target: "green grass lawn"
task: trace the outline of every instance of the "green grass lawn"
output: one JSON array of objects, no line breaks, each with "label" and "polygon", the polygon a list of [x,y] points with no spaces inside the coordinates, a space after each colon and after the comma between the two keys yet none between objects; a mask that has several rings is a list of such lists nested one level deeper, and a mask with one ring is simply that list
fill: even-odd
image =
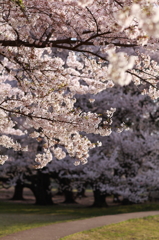
[{"label": "green grass lawn", "polygon": [[61,240],[113,240],[158,240],[159,238],[159,215],[155,216],[152,216],[139,219],[134,219],[123,222],[116,224],[111,224],[111,225],[93,229],[74,234],[71,235],[60,239]]},{"label": "green grass lawn", "polygon": [[124,213],[144,211],[159,210],[159,204],[146,204],[123,206],[114,206],[106,208],[90,208],[92,207],[85,208],[77,204],[73,205],[64,205],[42,206],[38,206],[29,204],[6,202],[0,201],[0,237],[5,235],[24,230],[31,228],[49,224],[57,222],[74,220],[79,219],[105,215]]}]

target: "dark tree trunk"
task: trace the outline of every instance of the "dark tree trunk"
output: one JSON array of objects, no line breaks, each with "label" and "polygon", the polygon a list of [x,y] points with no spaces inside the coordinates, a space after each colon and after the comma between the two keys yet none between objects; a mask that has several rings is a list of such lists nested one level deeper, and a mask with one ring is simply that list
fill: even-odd
[{"label": "dark tree trunk", "polygon": [[81,189],[83,190],[79,190],[76,195],[76,198],[81,198],[79,199],[83,198],[86,198],[87,196],[85,194],[85,189]]},{"label": "dark tree trunk", "polygon": [[63,192],[64,192],[65,199],[64,203],[71,204],[72,203],[76,203],[74,195],[74,193],[70,190],[65,189]]},{"label": "dark tree trunk", "polygon": [[20,182],[22,181],[18,180],[16,185],[14,189],[14,193],[12,198],[10,199],[13,200],[24,200],[23,195],[23,191],[24,185]]},{"label": "dark tree trunk", "polygon": [[94,202],[92,206],[95,207],[107,207],[108,206],[106,202],[106,195],[101,193],[99,190],[95,190],[94,192],[93,190],[94,198]]},{"label": "dark tree trunk", "polygon": [[63,203],[72,204],[72,203],[76,203],[74,194],[72,190],[71,184],[71,180],[67,178],[59,178],[58,181],[59,181],[59,185],[60,185],[64,195],[65,199]]},{"label": "dark tree trunk", "polygon": [[38,205],[51,205],[53,204],[52,195],[50,187],[50,176],[47,174],[42,173],[42,171],[38,169],[36,177],[36,181],[34,182],[32,182],[32,184],[30,188],[32,191],[34,195],[36,200],[35,204]]},{"label": "dark tree trunk", "polygon": [[123,206],[124,205],[128,205],[135,204],[135,203],[131,201],[127,198],[124,198],[122,201]]}]

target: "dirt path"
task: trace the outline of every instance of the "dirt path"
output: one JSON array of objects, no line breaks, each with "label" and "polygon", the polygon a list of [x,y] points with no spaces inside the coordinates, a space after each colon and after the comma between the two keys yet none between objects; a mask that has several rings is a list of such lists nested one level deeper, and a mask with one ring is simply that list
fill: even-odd
[{"label": "dirt path", "polygon": [[0,240],[57,240],[62,237],[81,231],[87,230],[93,228],[120,222],[123,221],[134,218],[138,218],[153,215],[158,215],[159,211],[152,211],[148,212],[130,213],[114,215],[110,215],[98,217],[88,218],[90,219],[78,220],[69,222],[52,224],[48,226],[40,227],[28,230],[23,231],[10,235],[3,237],[0,238]]}]

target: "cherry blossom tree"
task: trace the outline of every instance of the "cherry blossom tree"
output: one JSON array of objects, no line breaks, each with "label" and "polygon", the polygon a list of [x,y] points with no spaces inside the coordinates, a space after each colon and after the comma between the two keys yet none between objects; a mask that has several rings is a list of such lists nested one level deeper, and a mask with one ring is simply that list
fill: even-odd
[{"label": "cherry blossom tree", "polygon": [[[96,94],[116,84],[123,86],[133,81],[137,86],[141,87],[141,91],[154,99],[158,99],[158,63],[152,59],[152,54],[158,51],[159,23],[158,0],[125,0],[96,1],[92,0],[63,0],[59,1],[53,0],[1,0],[0,5],[0,87],[0,145],[20,151],[27,150],[7,135],[8,128],[14,130],[18,120],[12,120],[13,116],[26,118],[24,125],[34,129],[30,134],[34,139],[43,138],[45,145],[43,152],[36,155],[37,168],[43,167],[52,160],[52,150],[58,159],[62,159],[66,156],[63,146],[69,155],[77,159],[76,164],[87,162],[89,149],[96,146],[85,136],[80,134],[80,132],[100,134],[105,137],[111,133],[111,120],[114,110],[110,110],[108,119],[103,122],[101,117],[96,113],[82,111],[75,107],[75,94]],[[0,158],[1,163],[5,162],[8,157],[2,154]]]},{"label": "cherry blossom tree", "polygon": [[91,184],[97,199],[94,205],[106,205],[105,198],[106,195],[111,194],[124,197],[123,203],[138,202],[142,202],[148,200],[149,194],[152,189],[157,190],[158,188],[158,140],[158,101],[154,101],[149,97],[140,93],[140,89],[131,83],[131,87],[127,86],[122,88],[118,87],[114,87],[100,93],[95,96],[88,94],[82,97],[78,96],[76,105],[81,108],[86,112],[90,111],[97,112],[103,119],[108,121],[109,109],[113,107],[116,109],[113,117],[112,132],[110,136],[104,137],[89,135],[89,139],[94,142],[98,140],[102,142],[102,146],[91,150],[90,157],[88,163],[84,168],[85,175],[82,176]]},{"label": "cherry blossom tree", "polygon": [[71,194],[72,188],[83,189],[89,184],[92,188],[94,195],[94,206],[107,206],[105,197],[109,195],[122,196],[124,204],[142,202],[148,200],[150,191],[157,189],[158,183],[158,113],[158,102],[154,101],[146,95],[142,95],[139,88],[134,85],[122,87],[114,87],[100,93],[95,96],[88,94],[83,96],[79,95],[77,97],[76,107],[81,109],[86,112],[96,112],[102,117],[103,121],[107,120],[109,122],[111,118],[112,109],[109,113],[110,108],[116,109],[116,110],[113,116],[112,131],[111,136],[103,137],[92,134],[86,136],[93,142],[102,141],[102,146],[91,150],[87,165],[81,166],[74,167],[72,164],[72,159],[68,157],[63,161],[56,160],[48,165],[49,172],[57,171],[57,178],[61,184],[63,189],[69,189]]},{"label": "cherry blossom tree", "polygon": [[[87,164],[83,165],[74,166],[73,162],[78,163],[77,159],[68,156],[62,161],[57,158],[59,147],[58,142],[55,147],[56,152],[51,152],[53,160],[43,169],[38,171],[33,168],[33,160],[36,155],[41,153],[45,147],[45,141],[39,137],[37,138],[38,142],[29,137],[32,130],[26,127],[27,134],[20,136],[12,136],[14,142],[18,141],[22,146],[28,145],[28,151],[23,153],[17,157],[16,153],[11,152],[9,160],[3,167],[3,174],[9,166],[9,172],[13,175],[13,168],[19,169],[23,170],[24,177],[22,178],[23,186],[28,186],[34,193],[38,204],[44,203],[44,199],[39,199],[37,192],[44,196],[46,191],[50,194],[50,178],[53,178],[59,185],[64,192],[66,202],[74,202],[74,197],[72,192],[73,188],[83,190],[88,183],[92,188],[94,195],[94,206],[98,207],[107,205],[105,197],[109,195],[120,196],[124,198],[124,203],[140,202],[147,201],[150,191],[158,189],[158,126],[158,102],[153,100],[148,96],[140,93],[140,89],[133,84],[123,87],[115,86],[100,93],[95,96],[90,94],[84,95],[75,95],[77,100],[75,106],[83,112],[95,112],[101,116],[101,126],[105,121],[110,122],[112,119],[112,132],[110,136],[103,137],[99,135],[91,134],[87,135],[88,139],[93,143],[100,141],[102,146],[92,149]],[[17,179],[17,174],[9,180],[15,184]],[[25,132],[22,126],[26,125],[21,119],[21,133]],[[49,199],[51,199],[51,195],[49,195]],[[46,200],[45,204],[49,204]],[[43,182],[48,184],[43,185]],[[85,133],[81,132],[81,135]]]},{"label": "cherry blossom tree", "polygon": [[[51,179],[48,173],[45,172],[45,168],[41,169],[35,169],[34,163],[35,164],[34,160],[36,155],[41,153],[43,148],[43,142],[40,138],[36,141],[35,139],[30,137],[28,133],[32,131],[32,129],[28,129],[26,134],[22,134],[25,132],[21,130],[21,134],[16,135],[17,131],[9,135],[10,136],[22,146],[28,146],[28,151],[13,151],[11,148],[6,151],[4,147],[0,149],[6,152],[8,156],[8,161],[4,165],[0,166],[0,174],[2,183],[2,187],[7,188],[14,187],[14,192],[12,200],[23,200],[23,188],[29,188],[32,192],[35,198],[35,204],[40,205],[49,205],[53,204],[52,198],[51,187]],[[25,120],[21,118],[22,122]]]}]

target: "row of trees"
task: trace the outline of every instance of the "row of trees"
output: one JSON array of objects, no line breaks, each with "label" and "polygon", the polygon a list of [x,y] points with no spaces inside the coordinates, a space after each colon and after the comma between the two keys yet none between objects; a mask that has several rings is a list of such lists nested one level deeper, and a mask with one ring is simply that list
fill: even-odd
[{"label": "row of trees", "polygon": [[[124,203],[135,203],[147,201],[151,192],[158,190],[158,185],[159,181],[158,174],[159,145],[158,128],[158,101],[153,101],[150,97],[141,94],[139,88],[132,84],[128,86],[122,88],[116,86],[105,91],[95,96],[89,94],[81,96],[77,95],[76,107],[86,112],[96,112],[101,115],[103,127],[106,122],[111,121],[111,115],[113,110],[109,111],[111,109],[117,109],[113,115],[112,132],[111,136],[103,137],[99,135],[91,134],[87,135],[91,142],[102,142],[102,146],[92,149],[87,164],[83,165],[79,165],[78,159],[72,158],[66,153],[67,156],[61,161],[56,158],[44,168],[38,170],[33,167],[35,155],[41,153],[46,144],[42,138],[33,139],[24,135],[19,136],[11,135],[22,145],[28,145],[28,152],[15,152],[11,150],[8,151],[9,161],[4,164],[1,168],[1,177],[5,186],[16,185],[15,198],[16,192],[21,193],[23,188],[27,187],[31,189],[36,199],[36,204],[53,204],[51,192],[52,184],[52,179],[56,182],[65,195],[65,202],[74,202],[74,198],[72,190],[75,188],[82,193],[88,185],[92,188],[94,195],[94,206],[106,206],[105,196],[113,195],[117,198],[122,195]],[[30,132],[33,130],[28,128],[27,131]],[[25,122],[25,119],[20,120]]]},{"label": "row of trees", "polygon": [[[139,202],[147,200],[149,191],[158,189],[158,83],[159,69],[156,55],[158,54],[159,20],[159,0],[117,0],[106,1],[102,0],[66,0],[62,1],[50,0],[1,0],[0,6],[0,47],[0,163],[4,163],[9,160],[1,169],[1,180],[5,186],[17,184],[29,187],[35,195],[37,204],[45,204],[52,203],[50,191],[52,178],[56,180],[67,196],[71,196],[72,189],[77,188],[80,192],[89,184],[94,192],[95,200],[102,201],[99,205],[105,204],[105,196],[109,194],[124,196],[125,202]],[[124,86],[122,89],[117,85]]]}]

